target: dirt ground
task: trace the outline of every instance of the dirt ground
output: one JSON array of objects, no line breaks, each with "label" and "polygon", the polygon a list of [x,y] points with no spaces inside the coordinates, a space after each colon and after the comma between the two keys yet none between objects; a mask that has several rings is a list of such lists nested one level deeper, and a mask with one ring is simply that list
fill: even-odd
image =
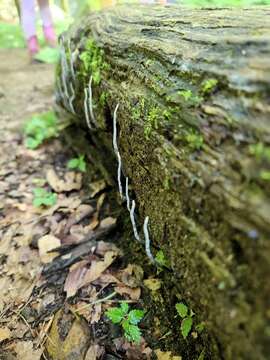
[{"label": "dirt ground", "polygon": [[[0,51],[0,127],[1,131],[0,148],[0,333],[0,360],[9,360],[70,359],[74,360],[109,359],[149,359],[152,352],[142,335],[138,345],[126,339],[120,326],[112,324],[104,312],[113,306],[119,306],[124,300],[130,309],[141,309],[141,287],[143,283],[143,270],[138,266],[124,262],[122,252],[113,242],[117,229],[117,213],[111,206],[108,200],[108,186],[98,174],[87,175],[77,170],[68,170],[67,161],[76,155],[67,145],[60,136],[45,143],[36,150],[26,149],[22,125],[34,114],[51,110],[53,105],[53,93],[54,71],[53,66],[42,64],[30,64],[26,52],[21,49]],[[33,189],[41,187],[56,194],[56,203],[50,207],[37,207],[33,205]],[[91,168],[91,164],[87,163],[87,168]]]}]

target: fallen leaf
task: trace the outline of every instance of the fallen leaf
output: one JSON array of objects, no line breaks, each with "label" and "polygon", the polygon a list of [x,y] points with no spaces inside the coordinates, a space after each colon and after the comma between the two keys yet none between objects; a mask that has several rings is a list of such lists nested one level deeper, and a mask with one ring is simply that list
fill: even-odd
[{"label": "fallen leaf", "polygon": [[93,214],[94,210],[94,208],[90,205],[85,204],[81,204],[76,210],[69,218],[67,222],[65,227],[64,232],[66,234],[68,233],[70,228],[74,225],[78,223],[84,219],[85,218]]},{"label": "fallen leaf", "polygon": [[144,280],[144,284],[148,289],[152,291],[156,291],[160,289],[161,287],[161,281],[158,279],[153,278],[149,278],[149,279]]},{"label": "fallen leaf", "polygon": [[169,352],[164,352],[159,349],[155,350],[155,352],[156,355],[158,360],[182,360],[182,357],[180,356],[176,356],[172,355],[172,352],[168,351]]},{"label": "fallen leaf", "polygon": [[52,250],[58,248],[61,244],[60,240],[56,237],[52,235],[45,235],[38,240],[38,243],[39,255],[43,263],[48,263],[52,261],[58,254],[57,252],[49,252]]},{"label": "fallen leaf", "polygon": [[92,191],[90,195],[92,198],[100,192],[106,188],[106,184],[105,180],[101,180],[94,182],[90,184],[90,189],[91,187]]},{"label": "fallen leaf", "polygon": [[105,355],[105,348],[97,344],[90,346],[84,359],[85,360],[97,360],[103,358],[104,353]]},{"label": "fallen leaf", "polygon": [[65,175],[65,180],[60,179],[53,168],[52,170],[52,168],[47,171],[46,178],[48,183],[55,192],[68,192],[74,190],[80,190],[82,185],[82,174],[77,172],[67,172]]},{"label": "fallen leaf", "polygon": [[82,282],[81,287],[93,282],[93,281],[97,280],[106,269],[113,263],[117,256],[118,256],[119,252],[113,251],[109,251],[105,254],[104,259],[105,260],[96,261],[98,260],[93,260],[90,267],[87,271],[84,277]]},{"label": "fallen leaf", "polygon": [[5,327],[6,328],[0,328],[0,343],[5,340],[11,337],[11,330],[10,332],[9,328]]},{"label": "fallen leaf", "polygon": [[123,286],[119,285],[120,286],[116,286],[114,289],[118,294],[123,295],[129,295],[130,299],[132,300],[136,300],[136,301],[140,299],[141,294],[141,290],[138,286],[138,288],[132,288],[127,286]]},{"label": "fallen leaf", "polygon": [[108,217],[100,221],[100,228],[104,228],[102,229],[113,227],[116,225],[116,222],[118,220],[112,217]]},{"label": "fallen leaf", "polygon": [[126,269],[123,270],[121,276],[121,281],[128,286],[133,288],[137,287],[141,285],[144,274],[142,267],[133,264],[129,264]]},{"label": "fallen leaf", "polygon": [[24,341],[20,342],[17,342],[14,348],[14,349],[17,354],[17,358],[21,360],[30,360],[28,359],[35,360],[40,360],[41,354],[42,356],[43,351],[44,350],[40,349],[35,350],[33,347],[33,343],[30,341]]},{"label": "fallen leaf", "polygon": [[64,290],[66,292],[67,298],[68,298],[75,295],[78,290],[83,286],[83,282],[85,275],[87,272],[87,268],[86,266],[89,262],[85,260],[82,260],[71,267],[68,275],[65,281]]}]

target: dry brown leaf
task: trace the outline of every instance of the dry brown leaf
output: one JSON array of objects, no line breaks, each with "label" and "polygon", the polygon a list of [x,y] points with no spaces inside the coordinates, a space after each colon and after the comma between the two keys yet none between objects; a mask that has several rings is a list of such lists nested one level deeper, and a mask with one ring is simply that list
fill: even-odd
[{"label": "dry brown leaf", "polygon": [[118,254],[116,251],[107,251],[109,252],[105,253],[104,260],[99,261],[93,260],[90,267],[87,272],[84,279],[85,285],[94,281],[99,278],[99,277],[113,262],[116,258]]},{"label": "dry brown leaf", "polygon": [[171,353],[173,352],[167,351],[169,352],[164,352],[159,349],[155,350],[155,352],[156,355],[158,360],[182,360],[182,357],[180,356],[175,356]]},{"label": "dry brown leaf", "polygon": [[5,340],[11,337],[11,330],[10,332],[9,328],[5,327],[6,328],[0,328],[0,343]]},{"label": "dry brown leaf", "polygon": [[17,342],[14,349],[15,350],[17,354],[17,358],[21,360],[40,360],[43,351],[44,350],[40,349],[35,350],[33,347],[33,343],[30,341],[24,341],[22,342]]},{"label": "dry brown leaf", "polygon": [[108,217],[100,221],[100,227],[106,229],[104,228],[109,228],[114,226],[116,223],[117,219],[116,219],[112,217]]},{"label": "dry brown leaf", "polygon": [[78,223],[85,218],[92,215],[94,211],[94,208],[90,205],[85,204],[81,204],[76,210],[74,213],[72,213],[67,222],[65,227],[64,232],[66,234],[68,233],[70,228],[74,225]]},{"label": "dry brown leaf", "polygon": [[109,251],[113,251],[120,254],[120,250],[117,248],[115,244],[109,242],[99,241],[97,244],[95,251],[95,254],[99,254],[97,255],[103,256]]},{"label": "dry brown leaf", "polygon": [[118,294],[123,295],[127,295],[129,296],[131,300],[136,300],[136,301],[140,299],[141,293],[141,288],[131,288],[127,286],[117,285],[114,289]]},{"label": "dry brown leaf", "polygon": [[67,298],[68,298],[75,295],[78,290],[83,286],[85,274],[87,273],[87,267],[86,267],[89,262],[85,260],[82,260],[71,267],[68,275],[65,281],[64,290],[66,292]]},{"label": "dry brown leaf", "polygon": [[129,264],[126,269],[123,270],[121,276],[121,281],[126,285],[134,288],[140,286],[143,278],[144,274],[142,267],[133,264]]},{"label": "dry brown leaf", "polygon": [[52,170],[52,168],[47,171],[46,178],[48,182],[48,183],[55,192],[68,192],[74,190],[80,190],[82,185],[82,175],[81,173],[73,172],[67,172],[65,175],[65,180],[60,179],[53,168]]},{"label": "dry brown leaf", "polygon": [[58,254],[57,252],[49,252],[52,250],[58,248],[61,244],[60,240],[56,237],[52,235],[46,235],[42,237],[38,240],[39,255],[43,263],[48,263],[52,261]]},{"label": "dry brown leaf", "polygon": [[90,346],[85,357],[85,360],[97,360],[102,358],[105,352],[105,351],[104,347],[99,346],[101,345],[95,344]]},{"label": "dry brown leaf", "polygon": [[92,198],[100,192],[106,188],[106,184],[105,180],[101,180],[94,182],[90,184],[90,188],[92,189],[92,193],[90,195]]},{"label": "dry brown leaf", "polygon": [[144,279],[144,284],[148,289],[152,291],[156,291],[160,289],[161,287],[161,281],[160,279],[150,278],[145,280]]}]

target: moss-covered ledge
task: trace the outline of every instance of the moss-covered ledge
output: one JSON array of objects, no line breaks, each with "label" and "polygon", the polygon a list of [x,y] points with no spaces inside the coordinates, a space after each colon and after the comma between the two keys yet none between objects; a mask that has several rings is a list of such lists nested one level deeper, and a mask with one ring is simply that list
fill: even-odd
[{"label": "moss-covered ledge", "polygon": [[[71,28],[62,38],[62,57],[57,76],[57,102],[73,115],[74,123],[88,130],[92,157],[110,182],[117,186],[117,161],[112,147],[113,115],[117,104],[118,145],[122,161],[122,179],[123,189],[128,176],[132,190],[131,197],[135,200],[141,231],[144,218],[148,216],[153,252],[162,251],[171,270],[171,281],[167,287],[172,304],[182,300],[195,312],[193,333],[184,340],[179,330],[174,332],[176,347],[184,358],[197,359],[202,349],[206,359],[268,359],[270,352],[269,274],[270,266],[270,90],[270,8],[198,10],[177,7],[133,6],[127,5],[89,15]],[[203,322],[206,328],[200,334],[194,326]]]}]

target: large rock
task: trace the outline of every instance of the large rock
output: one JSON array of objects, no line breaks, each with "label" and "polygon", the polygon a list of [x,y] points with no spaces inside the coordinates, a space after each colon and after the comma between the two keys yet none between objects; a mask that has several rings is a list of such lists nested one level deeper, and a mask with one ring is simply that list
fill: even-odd
[{"label": "large rock", "polygon": [[[174,321],[175,312],[167,315],[172,322],[175,348],[186,359],[197,359],[202,349],[206,359],[267,359],[270,355],[269,327],[270,211],[270,29],[270,8],[202,10],[177,7],[150,7],[126,5],[90,15],[71,28],[62,41],[62,59],[58,74],[58,103],[72,114],[77,125],[86,129],[90,126],[88,138],[94,146],[88,151],[110,181],[117,183],[117,161],[112,146],[113,114],[117,105],[118,143],[122,165],[122,185],[125,192],[125,176],[129,178],[141,224],[148,215],[152,246],[163,251],[172,269],[171,280],[167,287],[173,295],[168,295],[173,309],[174,303],[182,299],[195,313],[194,322],[206,322],[205,331],[196,339],[190,336],[185,340],[181,337],[179,321]],[[92,77],[90,92],[88,85]],[[92,106],[88,107],[92,95]]]}]

